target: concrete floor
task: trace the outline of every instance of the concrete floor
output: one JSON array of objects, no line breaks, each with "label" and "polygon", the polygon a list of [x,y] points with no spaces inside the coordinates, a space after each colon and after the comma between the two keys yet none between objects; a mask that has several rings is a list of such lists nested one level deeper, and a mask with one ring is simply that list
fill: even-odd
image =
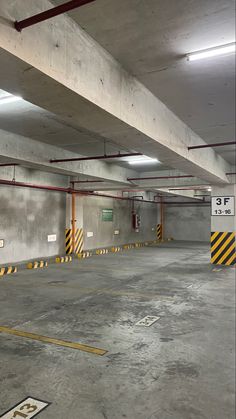
[{"label": "concrete floor", "polygon": [[[77,341],[108,350],[108,354],[102,357],[71,349],[42,343],[19,337],[0,333],[0,415],[23,399],[29,396],[52,402],[46,410],[39,414],[39,419],[234,419],[234,291],[235,269],[231,267],[218,270],[209,264],[209,247],[200,243],[174,242],[160,246],[127,251],[120,254],[111,254],[60,265],[52,265],[45,270],[21,271],[15,276],[0,280],[0,325],[48,336]],[[137,321],[149,314],[160,316],[160,320],[149,328],[134,326]]]}]

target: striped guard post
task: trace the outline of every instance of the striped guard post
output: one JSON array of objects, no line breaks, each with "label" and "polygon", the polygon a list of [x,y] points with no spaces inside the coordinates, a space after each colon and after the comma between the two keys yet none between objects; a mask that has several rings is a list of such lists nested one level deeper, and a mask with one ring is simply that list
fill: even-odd
[{"label": "striped guard post", "polygon": [[162,240],[162,226],[163,225],[159,224],[157,226],[157,232],[156,230],[157,234],[157,240],[160,241]]},{"label": "striped guard post", "polygon": [[75,253],[78,254],[82,253],[83,252],[84,244],[84,237],[83,230],[82,228],[78,228],[76,229],[75,238]]},{"label": "striped guard post", "polygon": [[83,253],[78,253],[77,256],[80,260],[81,259],[87,258],[92,256],[92,252],[86,251],[81,252]]},{"label": "striped guard post", "polygon": [[48,267],[48,262],[46,261],[35,261],[33,262],[29,262],[27,265],[27,269],[32,269],[43,268]]},{"label": "striped guard post", "polygon": [[72,228],[71,230],[70,228],[65,230],[65,244],[66,254],[68,255],[72,254],[73,250],[72,241]]},{"label": "striped guard post", "polygon": [[109,252],[108,249],[97,249],[96,252],[97,255],[103,255],[108,253]]},{"label": "striped guard post", "polygon": [[17,271],[17,267],[11,266],[7,266],[9,267],[4,267],[0,268],[0,276],[2,276],[16,273]]},{"label": "striped guard post", "polygon": [[235,232],[211,232],[211,263],[219,265],[234,265],[236,262],[236,249]]},{"label": "striped guard post", "polygon": [[66,255],[68,256],[59,257],[61,256],[56,257],[55,261],[57,262],[55,263],[65,263],[72,262],[72,256]]},{"label": "striped guard post", "polygon": [[[74,253],[77,254],[79,254],[83,252],[84,244],[84,240],[83,229],[81,228],[76,228],[75,233],[75,249]],[[72,233],[72,229],[68,228],[70,229],[66,229],[65,234],[65,242],[66,254],[69,255],[73,253],[73,246]]]}]

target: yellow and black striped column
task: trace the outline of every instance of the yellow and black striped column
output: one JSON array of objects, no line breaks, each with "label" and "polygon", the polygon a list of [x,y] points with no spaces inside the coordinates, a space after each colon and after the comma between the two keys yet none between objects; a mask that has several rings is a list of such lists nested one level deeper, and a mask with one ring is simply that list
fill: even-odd
[{"label": "yellow and black striped column", "polygon": [[66,229],[65,234],[65,240],[66,254],[72,254],[73,250],[72,239],[72,229]]},{"label": "yellow and black striped column", "polygon": [[211,232],[211,263],[219,265],[234,265],[236,262],[236,249],[235,232]]},{"label": "yellow and black striped column", "polygon": [[[84,240],[83,229],[81,228],[76,228],[75,233],[75,246],[74,253],[77,254],[82,253],[84,246]],[[73,246],[72,233],[72,229],[66,229],[65,236],[65,240],[66,254],[68,255],[73,253]]]},{"label": "yellow and black striped column", "polygon": [[78,228],[76,229],[75,238],[75,254],[79,254],[83,252],[84,245],[84,241],[83,230],[82,228]]},{"label": "yellow and black striped column", "polygon": [[157,226],[157,240],[161,241],[162,239],[162,226],[163,225],[159,224]]}]

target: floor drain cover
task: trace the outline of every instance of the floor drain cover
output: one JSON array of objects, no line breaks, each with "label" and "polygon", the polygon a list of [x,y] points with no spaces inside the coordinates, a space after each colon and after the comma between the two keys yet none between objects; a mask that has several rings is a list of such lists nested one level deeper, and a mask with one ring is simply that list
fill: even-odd
[{"label": "floor drain cover", "polygon": [[149,327],[153,324],[158,320],[161,318],[156,316],[149,316],[151,315],[147,316],[142,319],[135,324],[138,326],[142,326]]}]

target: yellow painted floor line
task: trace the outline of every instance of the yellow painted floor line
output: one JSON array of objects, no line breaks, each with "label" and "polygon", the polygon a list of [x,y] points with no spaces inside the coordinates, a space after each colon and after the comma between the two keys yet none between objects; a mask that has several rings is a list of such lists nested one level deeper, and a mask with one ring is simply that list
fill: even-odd
[{"label": "yellow painted floor line", "polygon": [[104,288],[98,289],[100,288],[86,288],[78,287],[77,285],[73,284],[61,284],[60,282],[49,285],[53,286],[62,287],[73,289],[75,289],[82,294],[90,293],[91,294],[100,294],[102,293],[107,294],[113,296],[129,297],[134,298],[144,298],[154,300],[172,300],[176,297],[174,296],[166,295],[164,294],[152,293],[135,292],[123,290],[118,291],[110,289]]},{"label": "yellow painted floor line", "polygon": [[36,334],[18,330],[2,326],[0,326],[0,333],[11,334],[17,336],[26,338],[47,343],[70,348],[75,349],[86,352],[101,356],[105,355],[108,351],[87,345],[82,344],[48,337]]}]

